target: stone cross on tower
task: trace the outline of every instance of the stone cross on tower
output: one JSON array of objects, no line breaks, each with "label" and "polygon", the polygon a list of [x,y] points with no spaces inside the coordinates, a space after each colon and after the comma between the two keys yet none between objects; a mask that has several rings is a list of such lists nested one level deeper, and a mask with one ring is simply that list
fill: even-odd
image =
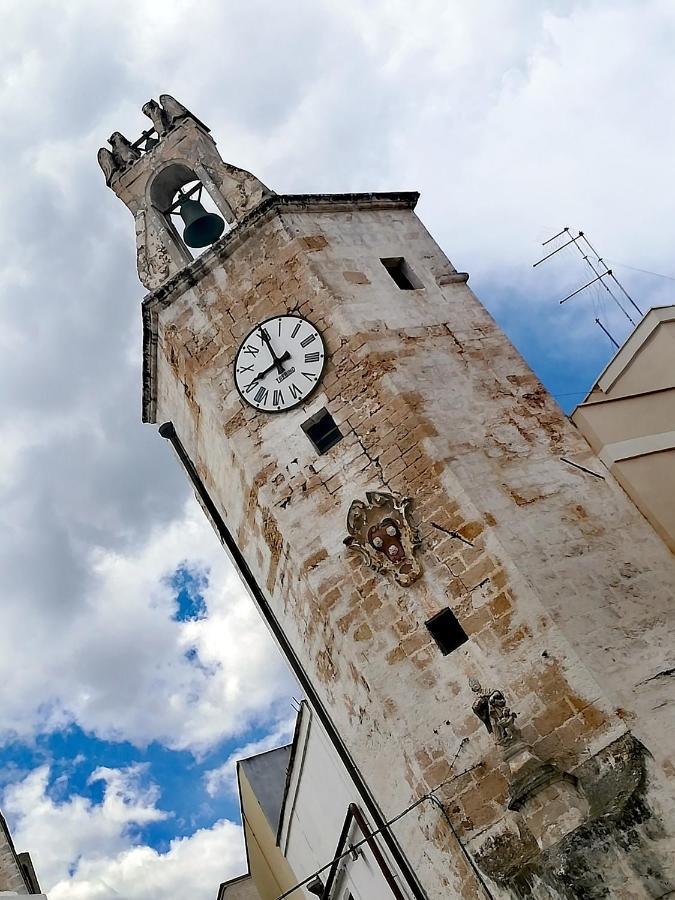
[{"label": "stone cross on tower", "polygon": [[[223,162],[206,127],[178,102],[164,95],[144,108],[154,124],[135,144],[118,135],[99,157],[109,184],[136,219],[139,278],[150,292],[144,301],[143,417],[170,438],[206,512],[251,589],[253,597],[365,798],[371,819],[378,828],[432,790],[435,802],[423,802],[383,833],[403,875],[402,889],[409,897],[656,897],[673,890],[675,704],[656,704],[654,679],[673,668],[673,557],[553,401],[416,216],[417,193],[276,195],[246,171]],[[195,260],[169,219],[178,191],[198,180],[231,228]],[[474,712],[469,678],[500,689],[485,693],[485,729]],[[452,760],[464,740],[460,771]]]}]

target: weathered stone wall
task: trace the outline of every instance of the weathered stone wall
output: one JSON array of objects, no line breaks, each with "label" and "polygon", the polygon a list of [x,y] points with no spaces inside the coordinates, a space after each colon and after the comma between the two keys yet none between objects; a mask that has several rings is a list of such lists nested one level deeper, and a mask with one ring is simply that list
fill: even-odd
[{"label": "weathered stone wall", "polygon": [[[483,862],[493,896],[579,896],[569,879],[546,880],[561,858],[590,871],[608,851],[596,834],[560,851],[511,842],[512,866],[496,876],[485,856],[512,830],[536,835],[536,809],[530,810],[533,833],[518,812],[508,812],[505,765],[471,708],[470,675],[504,691],[517,714],[523,737],[541,757],[578,776],[585,798],[602,790],[601,766],[616,768],[619,787],[588,807],[592,816],[618,819],[610,840],[626,844],[625,815],[640,806],[639,860],[650,857],[651,883],[624,857],[609,896],[657,896],[668,891],[667,848],[672,847],[674,730],[672,696],[657,694],[671,681],[673,557],[610,476],[597,478],[570,463],[602,473],[599,463],[408,208],[364,209],[348,204],[335,211],[322,210],[289,206],[259,223],[215,265],[204,255],[198,279],[178,279],[146,304],[158,321],[157,422],[171,420],[254,572],[385,815],[392,817],[419,795],[472,765],[478,766],[440,791],[452,828],[439,808],[425,802],[396,826],[396,833],[430,897],[486,895],[461,846]],[[231,362],[241,339],[260,319],[295,310],[321,328],[329,354],[322,385],[303,408],[268,417],[242,404],[234,387]],[[419,554],[424,576],[407,589],[372,571],[343,547],[347,509],[370,488],[410,495],[423,542]],[[452,608],[470,640],[443,658],[423,623],[446,605]],[[339,424],[345,438],[324,456],[318,456],[299,426],[325,405]],[[626,756],[612,750],[630,730],[655,758],[650,770],[640,748],[644,776],[636,782]],[[403,255],[425,288],[400,291],[379,260]],[[464,737],[470,742],[451,771],[450,762]],[[555,794],[563,817],[567,800]]]},{"label": "weathered stone wall", "polygon": [[0,892],[13,892],[24,895],[30,893],[26,887],[24,878],[19,867],[14,849],[3,817],[0,815]]},{"label": "weathered stone wall", "polygon": [[199,180],[227,223],[236,222],[272,193],[251,173],[224,162],[205,126],[190,115],[182,119],[152,148],[143,153],[135,162],[111,177],[110,187],[126,205],[134,217],[137,251],[137,270],[141,283],[150,290],[157,288],[192,260],[194,255],[178,238],[175,219],[166,211],[171,207],[177,191],[189,183]]}]

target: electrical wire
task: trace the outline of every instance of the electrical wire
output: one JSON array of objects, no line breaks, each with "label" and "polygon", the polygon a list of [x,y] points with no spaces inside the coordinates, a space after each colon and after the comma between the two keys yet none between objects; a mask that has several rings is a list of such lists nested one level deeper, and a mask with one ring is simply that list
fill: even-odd
[{"label": "electrical wire", "polygon": [[654,276],[673,281],[675,281],[675,277],[669,275],[631,266],[614,260],[609,260],[612,265],[624,268],[637,272]]},{"label": "electrical wire", "polygon": [[[373,837],[387,829],[424,802],[430,800],[437,791],[467,774],[482,766],[481,762],[464,770],[451,778],[445,780],[429,791],[418,798],[401,812],[386,822],[379,828],[375,830],[358,842],[351,844],[349,848],[336,856],[327,863],[283,893],[278,896],[275,900],[283,900],[301,887],[310,882],[343,858],[352,854],[357,849],[364,845]],[[461,740],[450,766],[452,768],[464,746],[469,742],[466,737]],[[460,842],[460,846],[466,856],[466,852]],[[435,802],[440,802],[434,797]]]},{"label": "electrical wire", "polygon": [[555,398],[561,397],[576,396],[587,394],[589,390],[588,386],[584,387],[586,388],[580,390],[568,392],[558,393],[551,393],[551,396]]},{"label": "electrical wire", "polygon": [[[607,269],[606,275],[610,277],[639,315],[642,316],[643,312],[609,268],[603,258],[599,256],[597,251],[590,242],[584,232],[579,232],[579,238],[583,240],[588,247],[595,256],[598,262]],[[618,300],[614,295],[610,289],[608,291],[618,305],[630,320],[634,324],[635,324]]]},{"label": "electrical wire", "polygon": [[432,794],[428,797],[441,811],[457,843],[471,868],[482,887],[488,900],[494,900],[494,896],[489,889],[483,877],[470,854],[469,854],[456,831],[444,804]]}]

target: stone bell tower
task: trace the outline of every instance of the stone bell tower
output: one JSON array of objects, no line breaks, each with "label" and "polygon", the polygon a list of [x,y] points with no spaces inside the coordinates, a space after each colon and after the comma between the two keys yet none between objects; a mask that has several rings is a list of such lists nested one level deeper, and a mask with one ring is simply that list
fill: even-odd
[{"label": "stone bell tower", "polygon": [[[335,743],[368,799],[373,828],[431,794],[384,832],[405,873],[400,887],[405,897],[662,897],[674,891],[675,751],[673,557],[531,372],[415,215],[416,193],[278,195],[248,172],[223,162],[205,125],[167,94],[143,108],[154,124],[133,144],[116,132],[98,157],[109,185],[136,218],[139,278],[150,292],[143,302],[144,344],[143,418],[170,438],[205,510],[240,568],[278,642],[330,727]],[[197,188],[230,227],[195,259],[173,223]],[[202,226],[199,208],[189,218]]]}]

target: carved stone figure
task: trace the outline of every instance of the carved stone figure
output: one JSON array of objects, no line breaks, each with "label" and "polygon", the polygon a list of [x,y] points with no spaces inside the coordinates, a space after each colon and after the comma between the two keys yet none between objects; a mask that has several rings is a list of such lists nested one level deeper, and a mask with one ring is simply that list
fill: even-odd
[{"label": "carved stone figure", "polygon": [[168,128],[173,127],[177,120],[190,115],[189,110],[173,97],[167,94],[161,94],[159,98],[162,107],[168,118]]},{"label": "carved stone figure", "polygon": [[478,695],[472,706],[473,713],[483,722],[489,734],[492,734],[492,726],[489,713],[489,703],[490,691],[484,691],[479,681],[474,678],[469,678],[469,685],[472,691]]},{"label": "carved stone figure", "polygon": [[490,695],[488,706],[490,719],[492,726],[492,731],[498,744],[503,745],[510,743],[519,737],[518,730],[514,724],[517,714],[507,706],[506,699],[501,691],[497,690]]},{"label": "carved stone figure", "polygon": [[405,587],[411,584],[421,575],[421,567],[413,555],[420,542],[418,533],[409,516],[410,499],[382,492],[366,492],[366,503],[360,500],[353,500],[347,518],[348,537],[344,539],[345,545],[360,553],[369,566],[379,572],[392,572],[396,581]]},{"label": "carved stone figure", "polygon": [[150,118],[159,137],[161,137],[166,134],[171,126],[171,118],[168,112],[164,109],[152,98],[144,104],[141,111],[149,118]]},{"label": "carved stone figure", "polygon": [[106,185],[110,186],[112,178],[115,173],[118,169],[113,154],[106,148],[100,148],[97,155],[98,162],[105,176]]},{"label": "carved stone figure", "polygon": [[116,130],[108,140],[112,148],[112,154],[115,165],[122,170],[140,158],[140,151],[133,147],[126,137]]},{"label": "carved stone figure", "polygon": [[487,731],[494,736],[495,742],[502,747],[519,739],[519,733],[514,723],[517,716],[507,705],[505,696],[500,690],[484,691],[478,680],[472,678],[469,683],[472,690],[479,695],[472,707],[474,713],[479,717],[486,727]]}]

